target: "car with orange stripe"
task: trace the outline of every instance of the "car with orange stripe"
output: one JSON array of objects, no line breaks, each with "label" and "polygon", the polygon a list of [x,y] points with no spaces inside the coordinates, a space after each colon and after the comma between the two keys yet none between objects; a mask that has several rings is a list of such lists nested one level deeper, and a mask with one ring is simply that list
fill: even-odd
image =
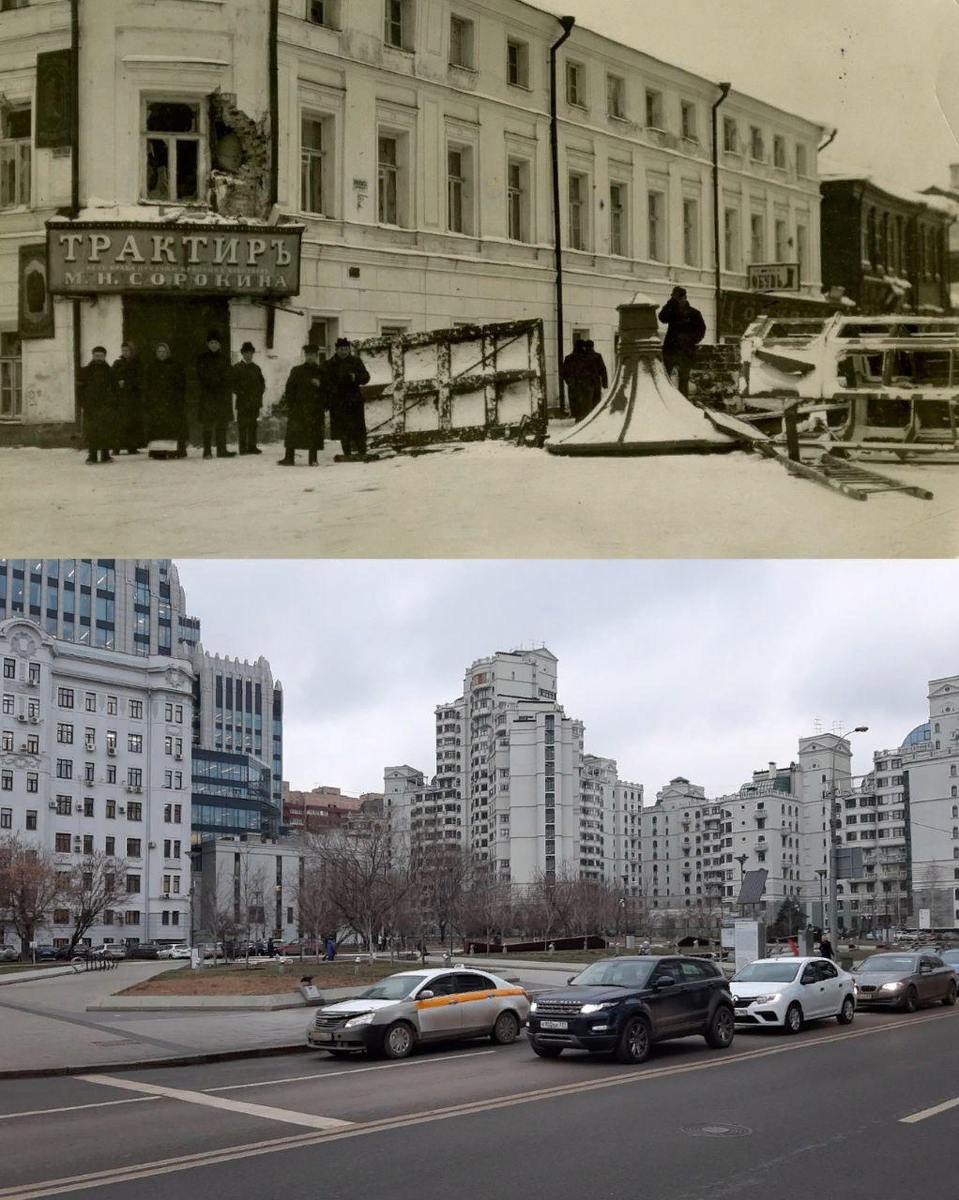
[{"label": "car with orange stripe", "polygon": [[487,972],[459,965],[440,969],[407,970],[382,979],[356,997],[319,1008],[307,1031],[307,1045],[339,1057],[361,1051],[394,1059],[406,1058],[418,1044],[447,1040],[488,1037],[498,1044],[514,1043],[529,1014],[529,1001],[523,987]]}]

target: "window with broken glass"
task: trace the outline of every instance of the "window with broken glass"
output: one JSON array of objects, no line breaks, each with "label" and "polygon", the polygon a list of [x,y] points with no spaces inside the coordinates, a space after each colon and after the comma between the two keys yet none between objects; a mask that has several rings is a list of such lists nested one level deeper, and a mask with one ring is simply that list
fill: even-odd
[{"label": "window with broken glass", "polygon": [[29,206],[31,193],[31,106],[27,104],[12,106],[0,111],[0,209]]},{"label": "window with broken glass", "polygon": [[196,201],[200,199],[201,105],[196,102],[158,100],[145,103],[143,140],[146,171],[146,199],[160,201]]}]

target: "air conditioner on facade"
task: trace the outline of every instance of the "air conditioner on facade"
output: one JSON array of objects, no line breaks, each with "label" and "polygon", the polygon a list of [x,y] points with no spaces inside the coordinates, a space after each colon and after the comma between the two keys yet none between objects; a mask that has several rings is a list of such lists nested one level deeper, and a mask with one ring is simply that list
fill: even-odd
[{"label": "air conditioner on facade", "polygon": [[51,810],[55,810],[57,808],[57,804],[55,801],[51,801],[48,806]]},{"label": "air conditioner on facade", "polygon": [[132,794],[134,792],[134,788],[132,786],[128,785],[126,787],[125,785],[125,790],[128,794]]},{"label": "air conditioner on facade", "polygon": [[142,794],[142,787],[140,786],[136,786],[131,790],[136,794]]},{"label": "air conditioner on facade", "polygon": [[162,898],[165,899],[169,899],[170,897],[170,892],[165,890],[162,894]]},{"label": "air conditioner on facade", "polygon": [[25,752],[29,749],[26,743],[24,743],[20,745],[20,750],[21,752]]},{"label": "air conditioner on facade", "polygon": [[39,687],[39,681],[34,679],[27,679],[27,686],[32,687]]},{"label": "air conditioner on facade", "polygon": [[182,761],[182,754],[175,754],[175,761],[179,761],[178,762]]},{"label": "air conditioner on facade", "polygon": [[125,815],[126,813],[126,808],[121,806],[117,810],[119,815]]},{"label": "air conditioner on facade", "polygon": [[151,849],[155,849],[157,845],[157,843],[152,841],[148,843],[148,848]]},{"label": "air conditioner on facade", "polygon": [[26,715],[21,713],[17,715],[18,721],[23,722],[27,721]]},{"label": "air conditioner on facade", "polygon": [[116,756],[117,752],[116,747],[108,746],[107,749],[107,754],[110,756]]}]

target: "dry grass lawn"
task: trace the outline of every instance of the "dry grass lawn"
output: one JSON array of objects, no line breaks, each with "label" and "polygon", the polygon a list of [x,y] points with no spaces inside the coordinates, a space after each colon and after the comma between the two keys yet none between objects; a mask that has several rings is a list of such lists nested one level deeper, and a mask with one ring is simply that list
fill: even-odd
[{"label": "dry grass lawn", "polygon": [[416,964],[392,964],[387,961],[327,963],[306,962],[283,964],[282,972],[278,965],[244,967],[240,964],[192,969],[188,967],[171,969],[122,990],[118,995],[188,996],[244,995],[272,995],[283,994],[295,989],[303,976],[312,976],[312,983],[320,989],[367,986],[384,977]]}]

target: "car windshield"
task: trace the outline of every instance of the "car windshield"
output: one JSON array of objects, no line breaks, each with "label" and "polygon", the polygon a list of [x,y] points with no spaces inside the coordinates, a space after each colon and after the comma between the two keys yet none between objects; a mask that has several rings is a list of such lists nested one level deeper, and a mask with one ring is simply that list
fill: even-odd
[{"label": "car windshield", "polygon": [[649,960],[639,959],[624,959],[620,961],[603,961],[591,964],[571,981],[575,986],[617,986],[625,988],[635,988],[642,987],[648,978],[654,963]]},{"label": "car windshield", "polygon": [[391,976],[378,982],[360,994],[360,998],[372,998],[390,1000],[400,1000],[411,994],[414,989],[422,984],[428,977],[423,973],[410,973]]},{"label": "car windshield", "polygon": [[864,960],[857,969],[859,973],[898,973],[905,974],[912,973],[916,968],[916,957],[911,955],[878,954]]},{"label": "car windshield", "polygon": [[763,961],[759,960],[749,964],[733,976],[732,982],[754,982],[785,983],[795,981],[800,965],[795,961]]}]

